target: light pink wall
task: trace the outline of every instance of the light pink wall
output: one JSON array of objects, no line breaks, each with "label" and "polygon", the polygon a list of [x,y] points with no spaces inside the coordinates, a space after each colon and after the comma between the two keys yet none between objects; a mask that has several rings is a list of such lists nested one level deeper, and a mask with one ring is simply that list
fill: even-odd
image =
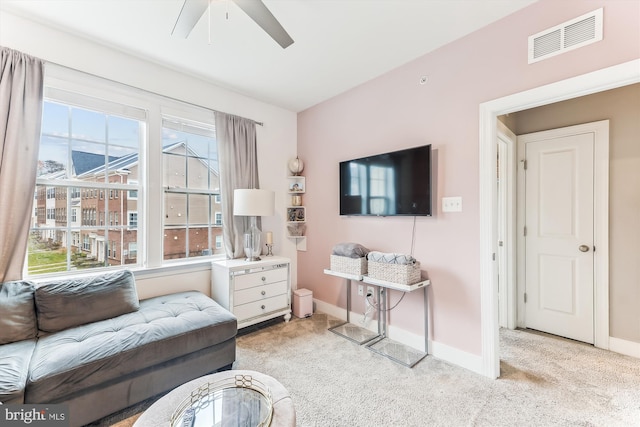
[{"label": "light pink wall", "polygon": [[[410,253],[413,218],[341,218],[338,214],[338,162],[352,158],[430,143],[434,151],[436,190],[434,201],[437,214],[433,217],[417,217],[415,255],[431,279],[432,337],[435,341],[474,354],[480,354],[479,225],[479,172],[478,127],[480,103],[560,80],[639,58],[640,50],[640,1],[543,0],[471,35],[433,52],[348,92],[298,114],[298,155],[306,162],[307,252],[298,252],[298,286],[313,290],[315,298],[345,308],[343,281],[323,275],[323,269],[328,267],[331,248],[338,242],[355,241],[375,250]],[[527,36],[568,20],[604,6],[604,41],[531,65],[527,65]],[[423,333],[423,295],[411,294],[390,314],[391,325],[419,334]],[[440,200],[447,196],[462,196],[463,213],[442,213]],[[429,76],[428,84],[418,85],[421,75]],[[360,299],[354,295],[354,308],[362,307]],[[392,305],[399,297],[399,293],[391,293]]]}]

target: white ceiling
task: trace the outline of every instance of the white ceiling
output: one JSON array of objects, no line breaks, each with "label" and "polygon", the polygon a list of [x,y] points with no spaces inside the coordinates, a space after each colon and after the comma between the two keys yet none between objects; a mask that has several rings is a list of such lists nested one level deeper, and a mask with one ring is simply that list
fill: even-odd
[{"label": "white ceiling", "polygon": [[205,13],[187,39],[172,37],[171,32],[184,0],[0,0],[3,9],[51,26],[113,47],[201,78],[220,86],[293,111],[301,111],[380,75],[531,4],[535,0],[264,0],[265,4],[296,42],[284,51],[230,0],[213,0],[210,13]]}]

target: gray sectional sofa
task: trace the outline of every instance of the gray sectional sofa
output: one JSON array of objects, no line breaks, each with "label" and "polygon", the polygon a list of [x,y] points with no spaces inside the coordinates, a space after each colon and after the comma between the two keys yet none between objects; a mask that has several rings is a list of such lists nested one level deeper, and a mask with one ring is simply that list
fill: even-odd
[{"label": "gray sectional sofa", "polygon": [[68,405],[70,426],[78,426],[86,424],[203,375],[223,369],[229,369],[235,360],[237,325],[236,317],[210,298],[197,291],[183,292],[139,301],[132,272],[122,271],[87,278],[51,281],[37,285],[27,281],[0,283],[0,403],[64,403]]}]

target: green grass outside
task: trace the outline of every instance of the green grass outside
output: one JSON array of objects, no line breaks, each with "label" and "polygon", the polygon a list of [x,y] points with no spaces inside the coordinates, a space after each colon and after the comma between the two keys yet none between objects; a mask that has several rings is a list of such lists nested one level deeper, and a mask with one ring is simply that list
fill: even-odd
[{"label": "green grass outside", "polygon": [[40,251],[36,252],[30,252],[28,255],[28,270],[30,274],[36,272],[41,274],[46,273],[66,271],[67,270],[66,259],[66,253],[63,251]]}]

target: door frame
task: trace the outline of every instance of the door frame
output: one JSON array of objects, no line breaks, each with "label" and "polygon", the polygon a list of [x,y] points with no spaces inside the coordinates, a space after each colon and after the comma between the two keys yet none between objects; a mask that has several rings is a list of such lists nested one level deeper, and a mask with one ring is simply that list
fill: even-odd
[{"label": "door frame", "polygon": [[[608,280],[609,236],[609,120],[597,121],[543,131],[556,137],[561,137],[587,133],[594,133],[593,195],[594,241],[594,296],[593,317],[594,347],[609,349],[609,284]],[[518,312],[517,321],[517,327],[526,327],[524,295],[526,279],[525,262],[526,253],[525,249],[526,241],[524,233],[518,231],[517,236],[518,263],[517,268],[517,308]],[[526,224],[524,214],[526,206],[525,175],[524,166],[519,163],[517,173],[517,230],[522,230]],[[520,163],[525,159],[525,143],[518,137],[517,144],[517,157]]]},{"label": "door frame", "polygon": [[[498,167],[500,174],[500,180],[498,187],[502,189],[502,200],[498,201],[497,209],[502,211],[503,224],[498,224],[498,230],[502,230],[503,240],[503,257],[497,256],[498,264],[498,276],[504,279],[498,283],[499,289],[499,326],[514,330],[517,326],[517,315],[518,311],[517,300],[517,255],[516,220],[516,212],[517,181],[516,177],[517,161],[516,155],[517,136],[505,125],[498,120],[497,125],[497,143],[503,149],[497,148],[500,154]],[[500,218],[498,210],[496,214]]]},{"label": "door frame", "polygon": [[[496,159],[497,116],[591,94],[640,82],[640,58],[620,64],[490,101],[479,104],[479,193],[480,280],[481,310],[481,373],[490,378],[499,378],[500,372],[498,305],[497,296],[498,284],[495,257],[497,245],[497,191],[495,183]],[[603,277],[608,281],[608,271],[597,270],[596,274],[598,278]]]}]

